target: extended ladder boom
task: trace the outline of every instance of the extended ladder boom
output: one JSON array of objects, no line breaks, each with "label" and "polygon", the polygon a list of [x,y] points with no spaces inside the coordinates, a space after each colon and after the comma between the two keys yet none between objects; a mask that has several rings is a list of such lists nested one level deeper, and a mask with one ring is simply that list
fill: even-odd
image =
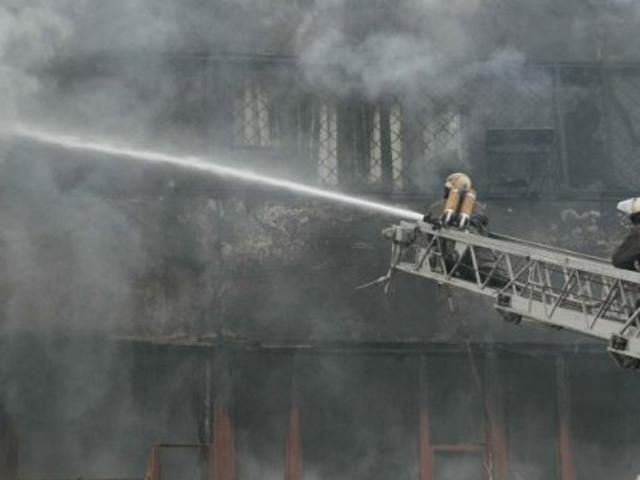
[{"label": "extended ladder boom", "polygon": [[493,236],[487,237],[450,228],[439,228],[423,222],[414,223],[402,222],[385,230],[384,235],[392,241],[392,250],[390,275],[396,271],[408,273],[491,297],[495,303],[495,308],[512,318],[523,317],[555,327],[566,329],[609,341],[608,350],[622,367],[640,368],[640,273],[617,269],[602,259],[507,237]]}]

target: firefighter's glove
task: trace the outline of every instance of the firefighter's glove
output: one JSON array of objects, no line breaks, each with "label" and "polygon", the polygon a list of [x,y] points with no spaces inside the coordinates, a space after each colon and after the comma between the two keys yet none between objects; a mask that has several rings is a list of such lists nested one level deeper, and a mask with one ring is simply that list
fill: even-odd
[{"label": "firefighter's glove", "polygon": [[488,225],[489,221],[487,216],[484,214],[476,214],[471,217],[469,223],[472,226],[482,235],[488,235]]},{"label": "firefighter's glove", "polygon": [[471,225],[476,226],[474,227],[482,229],[488,227],[489,220],[487,215],[483,214],[476,214],[472,216],[471,215],[470,221]]}]

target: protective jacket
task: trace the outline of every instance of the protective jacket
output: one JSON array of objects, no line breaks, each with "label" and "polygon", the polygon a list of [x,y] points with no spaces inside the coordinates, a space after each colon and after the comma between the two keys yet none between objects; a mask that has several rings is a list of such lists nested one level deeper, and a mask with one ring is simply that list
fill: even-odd
[{"label": "protective jacket", "polygon": [[636,262],[640,262],[640,225],[634,225],[624,240],[617,248],[614,252],[612,258],[612,264],[618,268],[637,271]]},{"label": "protective jacket", "polygon": [[[478,248],[476,251],[476,258],[478,265],[478,269],[483,280],[485,275],[494,269],[492,286],[499,286],[506,284],[507,278],[506,272],[502,266],[495,269],[497,258],[493,251],[485,248]],[[486,213],[486,207],[477,201],[474,206],[469,226],[469,231],[480,235],[489,236],[488,225],[488,217]],[[423,221],[437,225],[444,210],[446,199],[442,199],[431,204],[428,208]],[[459,272],[461,277],[474,282],[475,278],[471,254],[467,251],[464,255],[460,263]],[[445,260],[449,268],[456,263],[458,258],[453,241],[446,241],[442,246]]]},{"label": "protective jacket", "polygon": [[[502,288],[508,284],[508,273],[503,265],[497,265],[497,257],[492,250],[479,247],[476,251],[476,260],[481,281],[485,282],[488,275],[491,274],[491,280],[487,282],[490,287]],[[481,203],[475,202],[468,229],[472,232],[484,236],[489,236],[488,219],[485,206]],[[471,255],[467,250],[460,261],[458,269],[458,277],[472,282],[476,281]],[[433,224],[438,224],[444,211],[446,199],[442,199],[431,204],[424,216],[424,221]],[[448,269],[453,267],[459,258],[455,250],[454,241],[447,241],[442,245],[444,258]],[[510,312],[499,312],[506,321],[517,324],[521,322],[521,316]]]}]

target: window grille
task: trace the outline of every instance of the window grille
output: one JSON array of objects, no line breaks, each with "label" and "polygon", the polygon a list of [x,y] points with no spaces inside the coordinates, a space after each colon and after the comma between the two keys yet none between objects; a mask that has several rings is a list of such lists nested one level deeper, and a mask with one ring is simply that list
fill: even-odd
[{"label": "window grille", "polygon": [[234,123],[235,145],[239,147],[267,147],[278,146],[280,142],[279,135],[279,125],[277,119],[274,102],[269,92],[261,85],[253,81],[246,81],[236,96],[234,107]]},{"label": "window grille", "polygon": [[321,104],[316,109],[313,121],[313,131],[314,155],[316,159],[318,179],[320,183],[327,185],[336,185],[338,181],[337,137],[337,117],[335,105],[330,104]]}]

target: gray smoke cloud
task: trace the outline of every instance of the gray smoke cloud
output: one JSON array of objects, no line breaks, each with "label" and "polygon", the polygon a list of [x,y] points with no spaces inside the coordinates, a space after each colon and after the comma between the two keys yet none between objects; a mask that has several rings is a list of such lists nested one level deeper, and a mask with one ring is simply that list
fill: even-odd
[{"label": "gray smoke cloud", "polygon": [[547,0],[532,2],[503,2],[483,0],[441,2],[436,0],[403,0],[392,3],[331,0],[317,3],[304,16],[295,38],[296,52],[301,58],[308,81],[340,94],[355,94],[375,97],[387,93],[422,91],[437,95],[456,93],[469,82],[480,79],[501,79],[510,74],[512,84],[532,82],[519,74],[524,62],[625,60],[636,59],[638,42],[635,32],[640,21],[640,9],[636,1],[570,0],[561,4]]},{"label": "gray smoke cloud", "polygon": [[485,74],[519,66],[524,60],[523,55],[510,47],[500,47],[489,38],[484,38],[491,27],[486,23],[492,12],[485,3],[477,1],[463,2],[442,2],[419,0],[406,0],[392,4],[362,2],[358,5],[342,0],[333,0],[328,2],[320,2],[306,14],[296,37],[298,50],[310,82],[343,94],[356,93],[374,97],[387,93],[427,90],[433,93],[453,93],[476,73]]},{"label": "gray smoke cloud", "polygon": [[[101,168],[100,179],[77,164],[69,164],[67,154],[16,144],[3,137],[0,155],[2,176],[0,218],[1,321],[0,416],[8,416],[21,441],[21,474],[29,477],[89,475],[99,477],[114,474],[124,476],[143,470],[149,447],[168,430],[176,433],[171,403],[178,396],[188,411],[177,415],[185,419],[195,414],[173,374],[185,362],[177,360],[166,372],[157,396],[165,398],[154,415],[158,431],[141,435],[130,428],[142,419],[148,407],[139,408],[131,391],[134,360],[123,350],[104,339],[136,318],[136,281],[153,266],[148,255],[148,238],[142,239],[140,226],[128,203],[96,192],[105,186],[114,187],[113,168]],[[146,60],[135,66],[103,58],[121,51],[164,50],[172,37],[168,13],[150,2],[104,2],[41,0],[18,1],[8,0],[0,3],[0,128],[18,121],[52,124],[61,129],[119,134],[125,138],[142,137],[172,96],[160,61]],[[112,423],[105,438],[91,434],[86,426],[95,422],[99,411],[109,411]],[[134,440],[125,448],[139,451],[123,463],[122,452],[105,444],[118,445],[125,437]],[[72,65],[74,61],[85,62],[79,70]]]},{"label": "gray smoke cloud", "polygon": [[[166,60],[165,53],[227,53],[292,54],[298,58],[307,82],[333,95],[353,95],[372,100],[387,94],[403,94],[410,100],[431,96],[447,97],[479,79],[504,83],[510,88],[548,92],[549,78],[523,75],[527,61],[625,59],[637,57],[637,30],[640,8],[633,0],[511,2],[470,0],[402,0],[398,2],[327,0],[305,7],[299,2],[248,0],[212,2],[155,0],[2,0],[0,10],[0,124],[21,120],[54,125],[62,130],[98,134],[128,142],[180,145],[194,150],[206,144],[208,131],[194,133],[195,125],[176,125],[171,116],[175,107],[188,101],[191,91],[205,88],[186,62],[177,66]],[[197,315],[207,319],[211,311],[224,315],[230,296],[246,305],[246,291],[257,283],[270,284],[268,299],[257,287],[255,297],[265,309],[264,332],[272,332],[279,313],[299,301],[295,275],[275,283],[273,274],[255,282],[250,269],[278,249],[272,266],[291,259],[291,250],[272,240],[279,237],[251,227],[234,238],[231,232],[241,213],[229,207],[227,223],[217,231],[211,217],[224,214],[224,209],[198,209],[200,223],[191,220],[196,209],[189,205],[167,212],[180,220],[163,224],[157,210],[166,211],[167,203],[135,208],[93,193],[94,180],[81,179],[75,187],[65,190],[47,165],[26,166],[34,158],[20,157],[20,170],[4,177],[20,181],[21,192],[4,197],[0,207],[4,324],[11,332],[31,326],[35,329],[110,330],[133,318],[132,290],[142,276],[146,289],[140,295],[155,321],[160,317],[177,330]],[[78,435],[61,436],[67,462],[96,476],[108,476],[127,454],[106,448],[133,437],[140,451],[159,438],[176,439],[176,426],[195,414],[185,405],[181,381],[196,389],[200,380],[186,381],[191,364],[164,365],[165,383],[153,391],[159,413],[147,411],[148,404],[132,406],[142,396],[120,386],[140,384],[140,378],[133,378],[133,361],[112,348],[96,352],[60,345],[49,338],[35,345],[16,345],[3,356],[3,401],[21,426],[48,393],[60,403],[50,411],[63,420],[43,429],[44,440],[30,451],[36,456],[53,449],[47,433],[65,431],[72,422]],[[208,293],[209,284],[192,273],[203,259],[212,260],[218,247],[232,259],[242,256],[246,263],[246,283],[223,285],[214,301],[200,310],[190,308],[196,288]],[[336,292],[311,310],[311,333],[327,337],[372,327],[366,321],[351,330],[345,326],[360,311],[334,303],[342,292]],[[93,449],[84,446],[83,431],[97,412],[111,411],[121,426],[111,438],[92,438]],[[331,274],[337,270],[355,280],[359,272],[345,272],[343,259],[332,257],[328,246],[310,263],[327,275],[314,277],[343,286]],[[149,259],[170,251],[168,264],[181,266],[170,285],[159,284],[164,267]],[[489,114],[493,96],[470,100],[475,117]],[[379,261],[378,251],[359,256],[362,266]],[[59,384],[47,384],[41,365],[48,364]],[[142,470],[144,450],[134,465],[128,465],[121,475]],[[332,251],[349,251],[354,240],[342,238]],[[249,457],[244,459],[251,474],[265,469]],[[133,434],[134,427],[149,428],[143,441]],[[335,238],[318,232],[308,243]],[[55,454],[47,454],[42,465],[56,464]],[[216,266],[222,276],[235,265],[229,264]],[[272,218],[260,209],[258,219],[268,224]],[[344,323],[336,328],[325,321],[331,316]],[[152,367],[138,374],[155,380]],[[374,470],[375,460],[364,456],[367,469]],[[187,441],[195,441],[192,430],[181,433]],[[333,371],[324,382],[329,388],[336,378]],[[32,157],[48,161],[54,158],[35,152]],[[9,153],[0,152],[5,173]],[[153,301],[162,297],[154,288],[169,298],[166,304]],[[325,285],[306,293],[310,300]],[[113,186],[117,181],[100,180],[99,185]],[[197,99],[187,110],[202,108]],[[167,398],[181,406],[172,411]],[[103,406],[116,398],[114,410]],[[37,431],[37,421],[23,427]],[[345,381],[345,391],[352,391],[351,382]],[[255,323],[244,329],[255,334]],[[192,239],[204,231],[207,239]],[[375,301],[368,308],[374,318]],[[414,296],[425,298],[422,288]],[[399,331],[394,323],[388,333]]]},{"label": "gray smoke cloud", "polygon": [[0,87],[3,91],[1,123],[9,123],[19,119],[54,125],[59,129],[113,136],[129,142],[156,141],[164,134],[179,140],[180,135],[194,141],[193,133],[166,125],[176,107],[176,98],[188,99],[189,91],[201,80],[187,61],[177,66],[167,59],[167,54],[191,52],[230,53],[274,53],[286,47],[282,28],[291,28],[298,9],[289,5],[273,8],[262,2],[248,1],[234,2],[224,1],[217,5],[209,5],[193,0],[177,3],[172,1],[120,0],[107,2],[36,0],[21,1],[7,0],[0,7]]},{"label": "gray smoke cloud", "polygon": [[[155,7],[148,2],[136,1],[103,2],[31,0],[27,2],[9,1],[0,7],[0,23],[3,33],[0,37],[0,83],[9,94],[3,96],[3,110],[2,121],[32,120],[77,130],[81,128],[110,133],[118,128],[120,135],[129,131],[130,137],[140,136],[170,96],[158,62],[145,60],[132,69],[113,60],[106,59],[105,55],[133,51],[164,50],[173,37],[172,25],[160,3]],[[77,82],[78,71],[73,69],[72,61],[84,62],[92,65],[96,71],[82,67],[83,81]],[[143,104],[144,95],[152,88],[156,102]]]},{"label": "gray smoke cloud", "polygon": [[[81,192],[72,193],[61,191],[52,179],[43,175],[34,180],[30,171],[21,179],[15,172],[4,168],[13,180],[37,181],[37,187],[31,191],[22,190],[17,194],[4,194],[0,217],[3,228],[2,270],[4,277],[3,327],[9,330],[48,331],[58,328],[71,328],[81,330],[111,330],[122,325],[123,320],[132,316],[132,279],[139,275],[147,260],[139,233],[120,206],[93,195]],[[47,170],[45,165],[38,165],[44,174]]]},{"label": "gray smoke cloud", "polygon": [[[0,7],[0,88],[7,93],[2,96],[3,122],[23,115],[72,128],[120,135],[128,139],[152,138],[160,127],[158,120],[170,110],[180,90],[180,81],[160,53],[194,51],[220,53],[283,53],[298,56],[308,82],[337,94],[357,93],[371,98],[388,93],[425,92],[441,95],[451,94],[478,77],[500,77],[520,70],[525,61],[563,60],[626,59],[635,55],[635,31],[640,15],[636,1],[571,0],[560,5],[547,0],[530,4],[474,0],[470,1],[403,0],[395,3],[333,0],[306,5],[302,2],[224,1],[212,6],[192,0],[184,2],[137,0],[108,2],[33,0],[25,1],[5,0]],[[50,75],[49,68],[61,62],[89,61],[95,70],[84,69],[81,81],[71,76]]]},{"label": "gray smoke cloud", "polygon": [[[50,60],[60,46],[72,33],[72,26],[67,17],[50,9],[50,2],[28,2],[26,6],[23,2],[11,1],[0,6],[0,88],[2,93],[2,121],[13,120],[33,95],[37,93],[40,86],[37,76],[33,75],[30,70],[37,64]],[[63,8],[65,2],[59,2]]]}]

